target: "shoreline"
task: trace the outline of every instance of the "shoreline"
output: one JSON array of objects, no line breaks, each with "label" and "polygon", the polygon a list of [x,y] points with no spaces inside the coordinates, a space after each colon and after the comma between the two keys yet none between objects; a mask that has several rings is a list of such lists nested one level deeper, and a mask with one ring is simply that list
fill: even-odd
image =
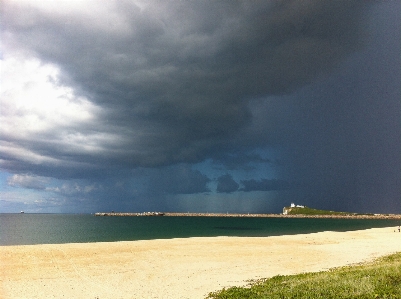
[{"label": "shoreline", "polygon": [[254,214],[250,213],[246,214],[226,213],[183,213],[161,212],[149,212],[137,213],[115,212],[98,212],[93,215],[96,216],[124,217],[220,217],[257,218],[318,218],[341,219],[387,219],[394,220],[401,219],[401,214],[361,214],[351,213],[343,215],[316,215],[298,214],[294,215],[274,214]]},{"label": "shoreline", "polygon": [[6,298],[126,298],[205,298],[209,292],[232,286],[242,286],[247,284],[247,280],[306,272],[322,271],[337,267],[363,262],[401,250],[401,236],[396,227],[387,227],[345,232],[334,232],[330,231],[306,234],[264,237],[204,237],[113,242],[25,245],[0,247],[1,265],[2,263],[0,296]]}]

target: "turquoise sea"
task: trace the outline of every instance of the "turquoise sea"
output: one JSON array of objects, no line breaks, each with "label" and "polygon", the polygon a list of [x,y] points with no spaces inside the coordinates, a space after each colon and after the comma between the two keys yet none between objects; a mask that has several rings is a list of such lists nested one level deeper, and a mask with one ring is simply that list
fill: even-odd
[{"label": "turquoise sea", "polygon": [[365,229],[376,227],[388,227],[400,225],[400,220],[339,219],[306,219],[284,218],[240,218],[218,217],[98,217],[88,214],[0,214],[0,245],[19,245],[73,243],[102,242],[109,242],[135,240],[164,239],[177,238],[223,236],[263,236],[286,235],[327,231],[345,231]]}]

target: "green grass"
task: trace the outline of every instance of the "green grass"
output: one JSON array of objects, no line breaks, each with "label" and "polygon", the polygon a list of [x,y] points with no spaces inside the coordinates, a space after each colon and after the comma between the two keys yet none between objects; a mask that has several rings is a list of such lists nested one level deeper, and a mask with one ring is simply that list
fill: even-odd
[{"label": "green grass", "polygon": [[349,215],[360,215],[371,216],[375,214],[366,213],[364,214],[357,213],[343,212],[334,211],[324,210],[315,209],[307,207],[302,208],[300,207],[296,207],[290,208],[292,207],[286,207],[287,211],[288,211],[288,215],[336,215],[340,215],[344,216]]},{"label": "green grass", "polygon": [[293,208],[287,207],[289,216],[290,215],[298,215],[302,214],[303,215],[353,215],[353,213],[331,211],[314,209],[307,207],[302,208],[296,207]]},{"label": "green grass", "polygon": [[382,299],[393,298],[401,298],[401,253],[397,253],[377,260],[373,262],[359,265],[332,269],[328,271],[302,274],[287,276],[276,276],[269,279],[264,279],[253,281],[246,287],[233,287],[210,293],[207,298],[212,299],[252,299],[267,298],[271,299],[298,298],[322,298],[326,299],[331,298],[335,299],[348,298],[378,298]]}]

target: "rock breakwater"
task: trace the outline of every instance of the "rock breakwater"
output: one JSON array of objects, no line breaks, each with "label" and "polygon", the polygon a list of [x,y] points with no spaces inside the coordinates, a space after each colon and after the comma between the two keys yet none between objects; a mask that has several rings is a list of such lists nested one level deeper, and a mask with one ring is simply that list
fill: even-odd
[{"label": "rock breakwater", "polygon": [[334,215],[308,215],[298,214],[294,215],[272,214],[255,214],[247,213],[249,214],[226,213],[183,213],[161,212],[153,212],[131,213],[109,212],[100,212],[95,214],[95,216],[129,216],[133,217],[148,216],[156,216],[179,217],[253,217],[286,218],[322,218],[345,219],[401,219],[401,214],[356,214]]}]

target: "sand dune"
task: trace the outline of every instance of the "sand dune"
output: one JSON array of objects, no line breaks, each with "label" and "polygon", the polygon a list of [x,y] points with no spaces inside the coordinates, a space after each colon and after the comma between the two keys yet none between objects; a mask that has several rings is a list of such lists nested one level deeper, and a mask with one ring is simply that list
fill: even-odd
[{"label": "sand dune", "polygon": [[209,292],[229,286],[246,284],[246,280],[277,275],[284,275],[303,272],[326,270],[330,268],[369,260],[401,250],[401,233],[390,227],[348,232],[325,232],[310,234],[259,238],[227,237],[178,239],[104,243],[10,246],[0,246],[1,270],[1,281],[0,298],[7,298],[126,298],[192,298],[204,298]]}]

